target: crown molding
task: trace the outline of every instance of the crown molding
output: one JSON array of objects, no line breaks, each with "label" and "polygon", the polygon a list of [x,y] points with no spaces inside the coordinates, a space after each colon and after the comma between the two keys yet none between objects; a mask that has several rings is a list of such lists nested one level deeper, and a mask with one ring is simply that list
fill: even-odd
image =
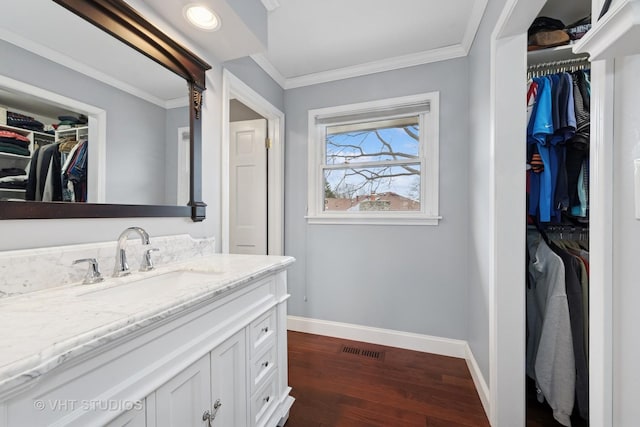
[{"label": "crown molding", "polygon": [[461,44],[468,54],[469,50],[470,51],[472,44],[475,38],[487,6],[489,0],[477,0],[473,2],[472,9],[469,18],[467,22],[467,27],[463,36]]},{"label": "crown molding", "polygon": [[[394,57],[362,64],[289,78],[284,77],[267,58],[264,54],[251,55],[252,59],[285,90],[356,77],[436,62],[463,57],[468,55],[478,30],[489,0],[479,0],[474,2],[461,43],[449,46],[401,56]],[[266,7],[266,3],[277,3],[279,0],[261,0]]]},{"label": "crown molding", "polygon": [[275,10],[280,7],[280,4],[278,0],[261,0],[262,3],[268,12],[271,12]]},{"label": "crown molding", "polygon": [[190,104],[189,100],[190,101],[188,96],[186,97],[182,97],[171,99],[168,100],[164,102],[164,108],[167,109],[172,109],[184,107],[188,107]]},{"label": "crown molding", "polygon": [[277,83],[285,90],[356,77],[387,71],[463,57],[469,53],[470,41],[467,48],[461,44],[421,52],[358,65],[290,78],[285,78],[266,57],[264,54],[255,54],[250,57]]},{"label": "crown molding", "polygon": [[284,89],[286,89],[286,79],[273,65],[266,57],[264,54],[254,54],[250,56],[273,80]]},{"label": "crown molding", "polygon": [[404,68],[430,63],[453,59],[466,56],[469,52],[460,44],[426,51],[413,54],[405,55],[343,68],[305,75],[286,79],[284,87],[285,90],[361,76]]},{"label": "crown molding", "polygon": [[0,39],[54,62],[106,84],[149,102],[163,108],[167,108],[165,101],[158,97],[136,87],[104,73],[92,67],[73,59],[68,56],[18,35],[8,30],[0,29]]}]

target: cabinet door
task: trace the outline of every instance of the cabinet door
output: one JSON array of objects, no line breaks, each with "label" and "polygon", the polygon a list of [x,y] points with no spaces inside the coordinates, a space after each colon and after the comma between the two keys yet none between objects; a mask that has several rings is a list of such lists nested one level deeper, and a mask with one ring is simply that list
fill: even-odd
[{"label": "cabinet door", "polygon": [[214,403],[219,400],[221,404],[211,426],[220,427],[245,427],[247,423],[247,416],[246,372],[247,364],[245,334],[244,328],[211,352],[211,369],[212,399]]},{"label": "cabinet door", "polygon": [[204,412],[210,410],[211,404],[210,371],[210,359],[208,354],[162,385],[155,393],[156,421],[156,427],[192,427],[207,426],[207,422],[202,418]]}]

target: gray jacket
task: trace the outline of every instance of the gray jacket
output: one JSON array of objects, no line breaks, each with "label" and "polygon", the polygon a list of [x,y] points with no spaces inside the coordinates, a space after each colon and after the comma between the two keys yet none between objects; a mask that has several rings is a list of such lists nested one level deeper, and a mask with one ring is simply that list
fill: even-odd
[{"label": "gray jacket", "polygon": [[565,274],[564,265],[560,257],[553,252],[537,233],[529,233],[527,239],[530,261],[529,265],[530,287],[527,291],[527,321],[529,332],[527,347],[527,372],[530,377],[534,378],[541,393],[553,410],[554,418],[563,425],[570,426],[570,416],[573,410],[575,391],[576,372],[569,312],[565,283]]}]

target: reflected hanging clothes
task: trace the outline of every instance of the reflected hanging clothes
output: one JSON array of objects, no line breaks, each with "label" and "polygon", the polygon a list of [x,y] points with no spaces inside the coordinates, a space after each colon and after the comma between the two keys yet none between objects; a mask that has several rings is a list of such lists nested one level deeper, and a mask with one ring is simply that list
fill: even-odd
[{"label": "reflected hanging clothes", "polygon": [[25,199],[36,201],[62,201],[61,159],[58,144],[49,144],[39,148],[33,153],[29,169]]},{"label": "reflected hanging clothes", "polygon": [[79,202],[87,202],[87,182],[88,160],[88,140],[84,140],[75,146],[75,152],[71,158],[65,173],[66,179],[72,184],[73,200]]}]

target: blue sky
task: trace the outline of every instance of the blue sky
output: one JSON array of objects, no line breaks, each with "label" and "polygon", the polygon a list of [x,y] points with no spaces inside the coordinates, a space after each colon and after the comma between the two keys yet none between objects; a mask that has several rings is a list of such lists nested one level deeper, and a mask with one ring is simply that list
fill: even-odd
[{"label": "blue sky", "polygon": [[[370,175],[367,171],[374,173],[393,174],[410,173],[402,167],[394,166],[385,171],[381,168],[374,167],[330,170],[325,170],[325,179],[334,191],[351,195],[361,195],[368,194],[372,191],[380,193],[390,191],[412,198],[418,198],[419,192],[419,175],[401,176],[396,176],[389,178],[377,179],[363,186],[365,179],[357,175],[345,177],[345,173],[352,174],[356,171]],[[392,155],[372,156],[360,157],[360,150],[349,146],[358,146],[366,155],[390,150],[383,145],[374,132],[370,131],[357,131],[330,135],[327,140],[334,144],[327,143],[327,164],[342,164],[347,162],[356,166],[359,162],[369,161],[393,160]],[[419,143],[401,128],[387,128],[379,130],[381,137],[393,147],[393,152],[418,157]],[[418,131],[417,126],[412,126],[412,129],[417,135]],[[412,159],[399,155],[397,159]],[[341,156],[336,158],[331,158],[332,153]],[[419,170],[419,166],[414,164],[411,168]]]}]

